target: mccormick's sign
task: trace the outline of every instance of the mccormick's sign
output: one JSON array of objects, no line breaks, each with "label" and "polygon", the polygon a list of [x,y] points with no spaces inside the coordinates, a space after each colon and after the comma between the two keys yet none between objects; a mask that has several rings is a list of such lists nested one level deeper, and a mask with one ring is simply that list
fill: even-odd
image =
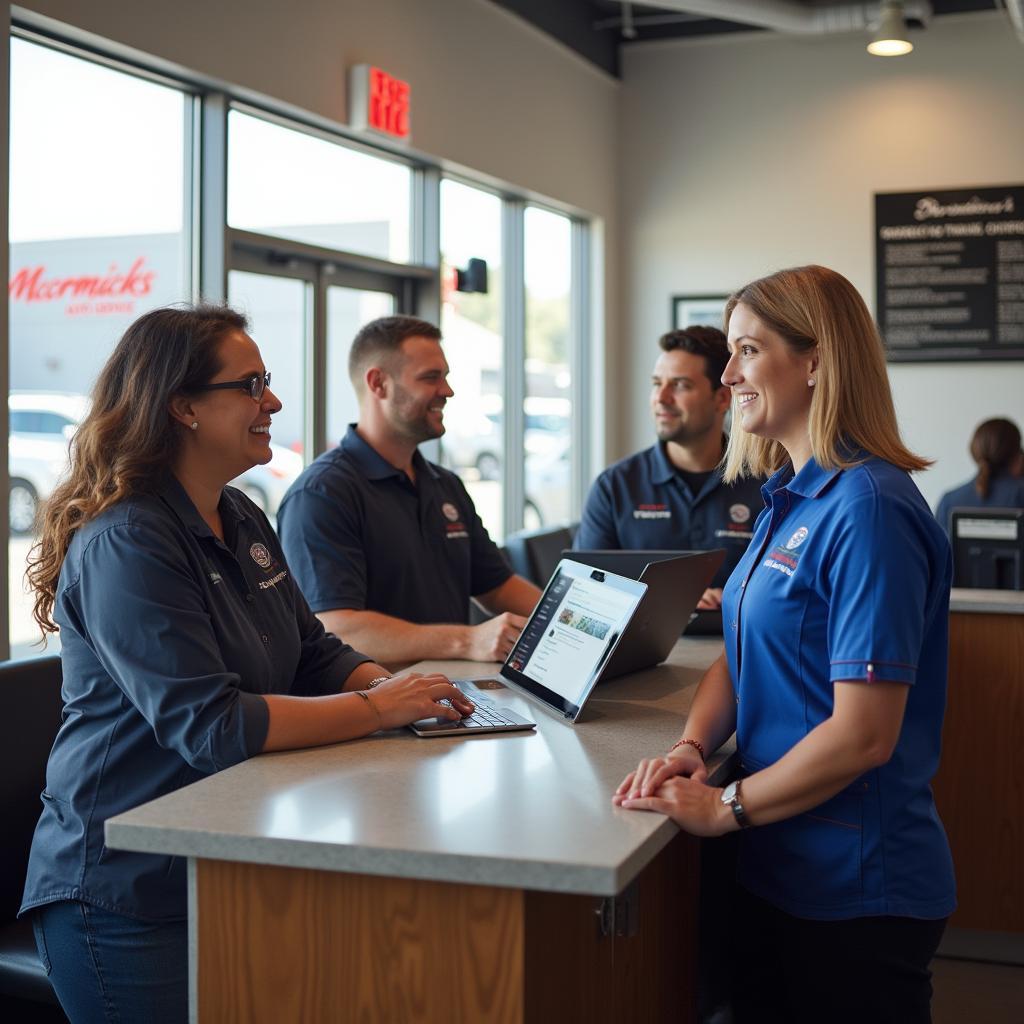
[{"label": "mccormick's sign", "polygon": [[372,130],[407,143],[410,138],[411,92],[409,84],[390,75],[378,68],[366,64],[353,67],[350,72],[349,93],[349,112],[351,125],[360,130]]},{"label": "mccormick's sign", "polygon": [[145,257],[139,257],[123,273],[115,262],[101,275],[86,274],[75,276],[48,276],[45,264],[20,268],[12,276],[9,283],[9,296],[12,301],[23,301],[27,303],[48,302],[59,300],[114,300],[119,307],[127,300],[144,297],[151,293],[157,272],[146,268]]}]

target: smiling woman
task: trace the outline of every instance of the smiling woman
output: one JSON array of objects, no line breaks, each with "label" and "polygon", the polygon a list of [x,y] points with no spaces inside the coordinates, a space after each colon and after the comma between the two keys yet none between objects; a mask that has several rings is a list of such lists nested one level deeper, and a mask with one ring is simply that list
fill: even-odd
[{"label": "smiling woman", "polygon": [[36,620],[43,631],[61,631],[64,721],[50,755],[42,812],[33,843],[21,912],[31,912],[41,957],[52,964],[51,981],[71,1020],[183,1021],[187,1015],[184,866],[176,859],[111,851],[104,846],[104,820],[264,751],[338,742],[427,717],[457,718],[472,708],[443,676],[395,676],[325,631],[307,607],[266,517],[227,481],[270,459],[271,422],[281,406],[244,316],[224,306],[159,308],[131,325],[100,374],[90,410],[71,442],[71,472],[45,505],[41,538],[29,561]]},{"label": "smiling woman", "polygon": [[[733,392],[737,409],[727,453],[726,479],[771,473],[762,490],[767,505],[754,524],[752,540],[722,591],[725,652],[702,680],[681,737],[665,756],[646,759],[625,779],[613,799],[623,807],[666,812],[688,831],[707,836],[741,829],[735,906],[733,1015],[738,1024],[771,1020],[893,1020],[923,1024],[930,1020],[930,962],[956,901],[951,856],[929,787],[938,765],[946,684],[951,561],[948,543],[908,473],[928,465],[901,443],[886,373],[882,343],[865,305],[849,281],[825,267],[786,269],[752,283],[731,296],[726,309],[730,358],[721,379]],[[703,760],[735,731],[741,776],[723,789],[708,786]]]}]

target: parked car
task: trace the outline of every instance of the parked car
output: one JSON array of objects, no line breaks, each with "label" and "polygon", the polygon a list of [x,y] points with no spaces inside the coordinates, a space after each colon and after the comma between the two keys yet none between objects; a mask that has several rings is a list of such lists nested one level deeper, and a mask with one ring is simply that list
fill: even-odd
[{"label": "parked car", "polygon": [[30,534],[34,527],[39,503],[48,498],[68,464],[68,443],[88,410],[89,400],[85,396],[74,394],[14,391],[9,396],[9,521],[11,534],[18,536]]},{"label": "parked car", "polygon": [[[33,533],[39,505],[47,499],[68,466],[68,444],[89,409],[89,397],[77,394],[15,391],[9,395],[9,518],[11,535],[24,536]],[[268,464],[255,466],[233,481],[267,516],[274,516],[286,490],[303,468],[303,456],[287,448],[271,444],[273,456]]]}]

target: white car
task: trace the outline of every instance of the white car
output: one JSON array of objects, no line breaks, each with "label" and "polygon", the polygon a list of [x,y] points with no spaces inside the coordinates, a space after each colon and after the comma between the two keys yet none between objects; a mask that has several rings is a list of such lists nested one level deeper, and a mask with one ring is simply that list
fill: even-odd
[{"label": "white car", "polygon": [[[47,500],[68,465],[68,443],[89,410],[90,398],[79,394],[15,391],[9,395],[9,520],[11,535],[22,536],[33,533],[39,504]],[[272,460],[268,464],[255,466],[231,482],[245,493],[269,516],[274,516],[286,490],[303,468],[302,456],[289,449],[271,444]]]},{"label": "white car", "polygon": [[68,443],[88,410],[89,400],[85,396],[74,394],[22,392],[14,391],[9,396],[9,521],[11,534],[21,536],[33,532],[39,502],[46,500],[67,468],[68,460]]}]

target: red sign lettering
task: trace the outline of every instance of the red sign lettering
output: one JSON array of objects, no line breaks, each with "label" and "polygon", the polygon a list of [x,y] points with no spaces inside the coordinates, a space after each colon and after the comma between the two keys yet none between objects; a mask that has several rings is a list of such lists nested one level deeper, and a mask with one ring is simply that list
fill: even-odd
[{"label": "red sign lettering", "polygon": [[368,125],[371,127],[399,138],[405,138],[409,135],[410,90],[408,83],[394,78],[378,68],[369,67]]},{"label": "red sign lettering", "polygon": [[156,275],[155,271],[145,269],[145,257],[138,257],[126,273],[121,273],[116,264],[112,264],[105,275],[89,275],[61,278],[45,278],[46,267],[42,265],[31,268],[21,268],[11,278],[9,284],[9,295],[12,300],[30,303],[51,301],[68,298],[88,299],[122,297],[143,297],[151,292]]}]

